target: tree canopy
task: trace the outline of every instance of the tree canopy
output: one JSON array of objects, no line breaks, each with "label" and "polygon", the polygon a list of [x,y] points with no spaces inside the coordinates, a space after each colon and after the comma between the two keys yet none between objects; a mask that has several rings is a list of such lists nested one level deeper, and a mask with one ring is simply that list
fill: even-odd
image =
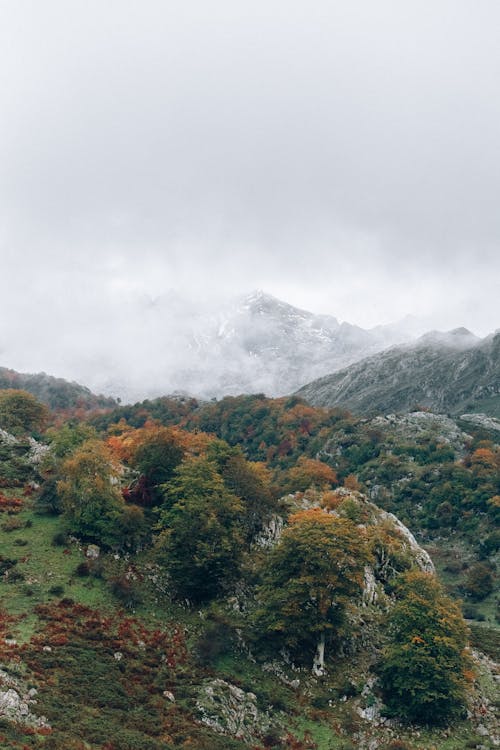
[{"label": "tree canopy", "polygon": [[49,413],[47,407],[41,403],[31,394],[26,391],[14,389],[5,389],[0,391],[0,428],[15,435],[38,432],[44,428],[48,419]]},{"label": "tree canopy", "polygon": [[224,482],[211,461],[199,457],[186,460],[176,469],[172,480],[165,485],[165,506],[160,515],[160,532],[157,544],[160,559],[164,562],[178,594],[194,601],[208,600],[221,591],[223,585],[237,577],[242,545],[240,526],[243,510],[240,500],[226,488]]},{"label": "tree canopy", "polygon": [[350,598],[361,594],[364,568],[368,558],[363,531],[347,518],[341,518],[318,508],[291,515],[289,526],[285,529],[279,542],[271,551],[264,564],[262,575],[263,582],[258,591],[259,608],[256,615],[257,626],[261,633],[297,654],[301,650],[317,650],[315,661],[318,673],[324,669],[324,651],[326,643],[332,640],[341,632]]},{"label": "tree canopy", "polygon": [[390,641],[384,652],[381,670],[381,679],[386,705],[394,714],[411,722],[434,724],[442,723],[463,709],[466,692],[466,673],[469,663],[465,650],[467,639],[467,629],[458,605],[445,595],[441,586],[433,574],[410,570],[401,577],[396,593],[399,599],[390,613],[387,622]]},{"label": "tree canopy", "polygon": [[119,469],[110,452],[104,444],[97,440],[89,440],[76,449],[63,463],[60,470],[61,479],[57,482],[57,490],[60,497],[63,510],[73,532],[88,540],[111,546],[118,544],[121,530],[119,522],[124,506],[123,500],[118,487]]}]

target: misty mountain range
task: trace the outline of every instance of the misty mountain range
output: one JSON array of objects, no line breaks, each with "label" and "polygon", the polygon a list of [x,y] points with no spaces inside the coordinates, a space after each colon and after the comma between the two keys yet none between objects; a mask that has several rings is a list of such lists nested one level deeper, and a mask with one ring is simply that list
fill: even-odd
[{"label": "misty mountain range", "polygon": [[92,340],[90,328],[73,337],[66,337],[64,355],[72,367],[70,377],[86,383],[93,391],[131,401],[179,392],[205,399],[250,392],[276,396],[289,394],[309,381],[335,371],[389,346],[409,340],[422,331],[418,321],[409,317],[397,324],[380,326],[367,330],[327,315],[317,315],[293,306],[260,290],[216,307],[194,304],[174,292],[170,292],[154,300],[144,298],[131,300],[129,308],[110,320],[101,320],[99,334]]},{"label": "misty mountain range", "polygon": [[[448,410],[452,404],[467,403],[469,392],[496,390],[488,381],[491,368],[479,361],[482,355],[487,363],[492,337],[481,340],[465,329],[457,329],[449,333],[431,332],[417,338],[422,332],[422,323],[410,316],[395,324],[365,329],[326,315],[317,315],[293,306],[260,290],[221,306],[209,309],[194,305],[175,293],[169,293],[155,300],[141,299],[132,301],[126,315],[103,322],[104,335],[92,338],[90,328],[85,339],[76,333],[61,350],[72,368],[71,377],[89,386],[94,391],[129,402],[175,393],[184,393],[203,399],[248,393],[264,393],[269,396],[287,395],[297,390],[312,403],[325,405],[340,404],[356,411],[368,411],[411,408],[417,403]],[[449,368],[462,390],[452,398],[444,395]],[[4,365],[10,366],[7,349],[3,348]]]}]

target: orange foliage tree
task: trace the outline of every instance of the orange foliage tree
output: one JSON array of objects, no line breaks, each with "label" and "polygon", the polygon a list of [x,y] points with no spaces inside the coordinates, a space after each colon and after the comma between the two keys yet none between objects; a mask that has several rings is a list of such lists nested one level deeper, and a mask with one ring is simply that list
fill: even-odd
[{"label": "orange foliage tree", "polygon": [[294,467],[288,472],[290,491],[304,491],[310,487],[314,487],[323,490],[329,489],[338,483],[337,474],[332,468],[322,461],[301,456]]}]

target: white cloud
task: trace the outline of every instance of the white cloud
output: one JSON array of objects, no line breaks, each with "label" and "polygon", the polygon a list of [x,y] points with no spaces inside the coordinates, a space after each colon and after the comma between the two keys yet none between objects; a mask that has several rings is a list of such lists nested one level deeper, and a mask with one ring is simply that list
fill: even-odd
[{"label": "white cloud", "polygon": [[496,37],[500,7],[493,1],[473,5],[463,0],[439,0],[426,10],[417,2],[346,0],[313,3],[256,0],[252,2],[129,0],[74,0],[70,6],[62,0],[4,2],[0,35],[0,73],[3,94],[0,106],[0,286],[4,312],[0,335],[6,365],[74,371],[74,356],[89,360],[118,326],[140,335],[129,301],[141,295],[155,299],[170,288],[196,299],[226,297],[258,286],[300,305],[369,326],[411,313],[428,316],[430,323],[462,323],[483,334],[498,327],[500,152],[498,148],[500,52]]}]

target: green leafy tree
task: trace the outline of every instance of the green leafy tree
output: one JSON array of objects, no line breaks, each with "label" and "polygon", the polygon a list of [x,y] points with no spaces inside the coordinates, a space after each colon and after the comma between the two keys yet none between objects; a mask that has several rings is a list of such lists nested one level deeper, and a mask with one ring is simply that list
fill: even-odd
[{"label": "green leafy tree", "polygon": [[369,559],[362,531],[350,519],[338,517],[321,509],[311,509],[291,516],[289,525],[284,531],[280,540],[267,557],[262,574],[262,584],[258,591],[259,608],[256,614],[256,625],[262,635],[275,641],[278,646],[286,646],[295,654],[316,648],[313,669],[318,674],[324,673],[325,646],[342,632],[350,599],[360,594],[363,586],[364,568]]},{"label": "green leafy tree", "polygon": [[164,427],[155,427],[138,431],[140,436],[133,450],[130,463],[141,475],[138,484],[139,492],[132,492],[133,497],[147,505],[155,505],[161,502],[163,495],[161,486],[170,480],[176,467],[181,463],[184,453],[183,449],[178,442],[173,431]]},{"label": "green leafy tree", "polygon": [[37,433],[43,430],[48,419],[49,413],[47,407],[41,403],[31,394],[24,390],[10,389],[0,390],[0,428],[17,436],[29,433]]},{"label": "green leafy tree", "polygon": [[242,513],[242,505],[238,498],[228,490],[212,462],[202,458],[194,458],[186,461],[176,470],[174,478],[165,486],[166,499],[165,506],[160,515],[160,525],[161,532],[157,541],[159,556],[165,565],[179,595],[194,601],[209,600],[222,590],[225,584],[233,579],[238,574],[242,543],[240,524]]},{"label": "green leafy tree", "polygon": [[216,440],[209,444],[207,452],[208,458],[214,461],[221,476],[227,488],[241,500],[243,511],[241,524],[247,541],[251,541],[260,530],[265,522],[277,509],[277,505],[270,488],[270,476],[263,464],[247,461],[238,447],[230,447],[225,441]]},{"label": "green leafy tree", "polygon": [[85,423],[79,423],[77,422],[73,424],[67,423],[58,428],[51,428],[47,430],[47,436],[51,449],[50,454],[57,459],[61,459],[67,456],[86,441],[97,438],[97,434],[95,428]]},{"label": "green leafy tree", "polygon": [[41,485],[35,496],[36,507],[38,512],[45,513],[52,515],[60,514],[63,510],[60,496],[57,489],[58,482],[63,478],[60,471],[65,459],[74,451],[86,441],[97,438],[96,432],[94,428],[84,423],[67,423],[61,426],[49,428],[45,434],[50,446],[50,450],[44,457],[39,470],[42,481]]},{"label": "green leafy tree", "polygon": [[467,640],[467,629],[458,605],[445,595],[441,586],[433,574],[411,571],[402,576],[396,592],[399,599],[390,613],[387,623],[390,641],[384,652],[381,670],[381,681],[386,705],[392,714],[411,722],[426,724],[439,724],[445,722],[463,709],[466,695],[466,675],[470,665],[465,649]]},{"label": "green leafy tree", "polygon": [[63,463],[60,470],[62,478],[57,482],[57,488],[64,514],[72,531],[87,540],[113,547],[121,544],[119,522],[124,509],[124,504],[119,488],[119,469],[110,452],[104,444],[97,440],[91,440],[84,443],[69,456]]}]

